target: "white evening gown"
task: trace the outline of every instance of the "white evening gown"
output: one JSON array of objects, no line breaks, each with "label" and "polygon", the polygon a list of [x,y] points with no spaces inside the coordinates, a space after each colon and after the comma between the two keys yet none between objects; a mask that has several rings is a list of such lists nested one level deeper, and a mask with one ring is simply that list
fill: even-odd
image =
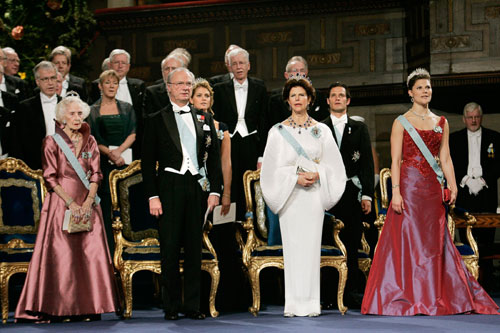
[{"label": "white evening gown", "polygon": [[[302,129],[299,135],[299,130],[282,124],[277,124],[270,130],[264,154],[261,172],[261,186],[265,201],[272,211],[279,215],[283,246],[285,281],[285,303],[284,314],[297,316],[320,315],[320,267],[321,243],[324,212],[334,206],[339,200],[344,192],[346,180],[346,174],[341,155],[329,128],[321,122],[306,130]],[[288,131],[300,144],[311,160],[316,162],[315,167],[321,179],[308,189],[297,184],[297,165],[304,163],[290,143],[283,136],[279,131]]]}]

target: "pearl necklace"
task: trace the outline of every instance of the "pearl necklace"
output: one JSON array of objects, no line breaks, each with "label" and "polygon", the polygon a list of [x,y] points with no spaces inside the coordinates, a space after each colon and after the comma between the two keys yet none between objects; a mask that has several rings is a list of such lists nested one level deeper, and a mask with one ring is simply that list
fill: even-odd
[{"label": "pearl necklace", "polygon": [[429,113],[429,110],[427,110],[427,112],[423,115],[418,114],[411,109],[409,111],[422,120],[425,120],[425,117],[427,117]]},{"label": "pearl necklace", "polygon": [[294,130],[297,126],[299,128],[298,133],[298,134],[302,134],[301,133],[302,126],[306,131],[307,129],[307,128],[311,126],[312,119],[309,115],[306,120],[303,124],[297,124],[293,119],[291,115],[288,119],[289,124]]}]

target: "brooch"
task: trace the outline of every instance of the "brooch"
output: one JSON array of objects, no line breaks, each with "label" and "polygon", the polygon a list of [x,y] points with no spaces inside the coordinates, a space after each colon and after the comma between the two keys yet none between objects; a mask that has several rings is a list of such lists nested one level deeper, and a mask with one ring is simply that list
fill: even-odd
[{"label": "brooch", "polygon": [[86,174],[86,179],[89,180],[91,179],[89,178],[93,175],[92,174],[91,170],[88,170]]},{"label": "brooch", "polygon": [[355,151],[353,154],[352,159],[355,163],[356,162],[360,159],[360,153],[359,151]]},{"label": "brooch", "polygon": [[321,136],[321,129],[318,127],[316,126],[312,128],[311,131],[312,136],[317,139]]},{"label": "brooch", "polygon": [[202,131],[210,131],[211,130],[209,125],[205,124],[204,124],[202,129],[204,130]]},{"label": "brooch", "polygon": [[198,181],[203,191],[206,192],[210,191],[210,183],[207,177],[203,177],[198,180]]},{"label": "brooch", "polygon": [[204,122],[205,118],[204,115],[197,115],[197,120],[200,122]]},{"label": "brooch", "polygon": [[317,164],[319,164],[321,160],[319,157],[317,157],[313,159],[313,163],[314,162]]},{"label": "brooch", "polygon": [[218,139],[222,141],[224,138],[224,133],[221,129],[217,131],[217,135]]},{"label": "brooch", "polygon": [[487,150],[488,156],[488,158],[495,158],[495,153],[494,155],[495,151],[494,148],[493,143],[490,143]]},{"label": "brooch", "polygon": [[205,142],[207,149],[211,144],[211,140],[212,140],[210,135],[207,135],[206,138],[206,142]]},{"label": "brooch", "polygon": [[439,126],[435,126],[433,130],[435,131],[433,132],[439,133],[443,133],[443,131],[441,127]]},{"label": "brooch", "polygon": [[90,159],[92,157],[92,153],[90,152],[82,152],[81,155],[82,158],[85,159]]}]

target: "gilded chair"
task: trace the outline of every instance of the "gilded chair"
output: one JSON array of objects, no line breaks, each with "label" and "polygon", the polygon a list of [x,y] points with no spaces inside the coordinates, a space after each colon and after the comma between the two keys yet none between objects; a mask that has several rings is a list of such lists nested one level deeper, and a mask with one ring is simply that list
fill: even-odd
[{"label": "gilded chair", "polygon": [[358,264],[359,268],[363,273],[365,277],[365,279],[368,279],[369,269],[370,271],[372,261],[370,257],[370,248],[369,244],[366,239],[365,234],[366,231],[370,229],[370,225],[366,222],[363,222],[363,233],[361,239],[361,247],[358,251]]},{"label": "gilded chair", "polygon": [[[113,212],[113,229],[115,244],[115,251],[113,257],[114,268],[119,272],[123,293],[124,307],[123,318],[132,318],[132,282],[133,276],[136,272],[146,270],[161,275],[159,236],[157,227],[159,222],[149,214],[149,208],[143,185],[140,160],[136,160],[126,168],[122,170],[113,170],[110,174],[109,178],[112,208]],[[203,244],[202,255],[202,264],[201,269],[207,271],[211,277],[211,288],[209,298],[209,310],[212,317],[217,317],[219,313],[215,307],[215,301],[220,275],[216,253],[208,238],[208,234],[211,228],[211,224],[207,222],[202,237]],[[182,272],[183,259],[181,252],[180,271]]]},{"label": "gilded chair", "polygon": [[[479,274],[479,256],[477,244],[472,235],[472,228],[476,222],[472,216],[467,214],[467,217],[462,218],[462,221],[459,226],[466,228],[466,235],[469,242],[469,245],[457,242],[454,243],[470,273],[477,279]],[[381,209],[375,223],[379,231],[379,236],[382,231],[390,201],[392,197],[391,171],[387,168],[383,168],[380,173],[381,201]],[[455,239],[455,229],[457,225],[455,221],[459,216],[453,206],[447,215],[447,225],[452,239]]]},{"label": "gilded chair", "polygon": [[8,317],[9,303],[8,294],[9,280],[14,274],[27,272],[32,255],[40,218],[41,208],[46,192],[41,170],[32,171],[23,161],[13,158],[8,158],[0,161],[0,293],[2,313],[2,322],[6,324]]},{"label": "gilded chair", "polygon": [[[253,171],[249,170],[244,173],[244,187],[246,202],[246,220],[242,222],[242,227],[243,231],[238,233],[236,237],[242,251],[242,257],[243,263],[246,268],[252,291],[253,302],[249,310],[256,317],[260,309],[260,282],[259,277],[260,273],[264,268],[273,267],[284,269],[283,252],[281,245],[268,245],[267,241],[268,231],[266,225],[265,204],[260,185],[260,170]],[[343,224],[340,220],[332,218],[334,225],[333,237],[337,247],[331,246],[322,246],[321,251],[321,267],[333,267],[337,269],[339,273],[339,277],[337,297],[338,308],[343,315],[347,310],[343,303],[343,297],[345,285],[347,278],[346,249],[339,237],[340,230],[343,228]]]}]

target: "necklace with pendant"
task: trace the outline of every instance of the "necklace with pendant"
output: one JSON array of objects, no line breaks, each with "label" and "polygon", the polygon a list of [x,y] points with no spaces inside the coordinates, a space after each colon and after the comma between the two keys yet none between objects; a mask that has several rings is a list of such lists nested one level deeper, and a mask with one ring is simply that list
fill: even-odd
[{"label": "necklace with pendant", "polygon": [[80,139],[80,135],[77,135],[76,139],[71,138],[71,140],[73,144],[75,147],[78,146]]},{"label": "necklace with pendant", "polygon": [[424,115],[420,115],[415,112],[411,109],[409,111],[422,120],[426,120],[425,119],[428,115],[429,114],[429,110],[427,110],[427,111]]},{"label": "necklace with pendant", "polygon": [[294,130],[297,126],[299,128],[298,133],[299,134],[301,134],[301,130],[303,127],[306,131],[308,127],[310,127],[312,120],[310,116],[307,117],[306,121],[302,124],[298,124],[294,121],[292,117],[290,116],[288,119],[289,124]]}]

